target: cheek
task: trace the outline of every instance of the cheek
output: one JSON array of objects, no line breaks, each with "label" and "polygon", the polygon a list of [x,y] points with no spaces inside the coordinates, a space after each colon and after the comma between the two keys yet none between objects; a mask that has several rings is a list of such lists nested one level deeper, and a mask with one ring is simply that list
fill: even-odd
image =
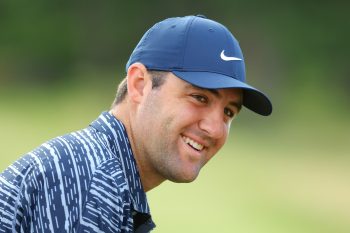
[{"label": "cheek", "polygon": [[172,123],[172,127],[176,127],[180,128],[187,127],[194,124],[200,120],[200,115],[201,115],[200,111],[199,111],[188,103],[185,103],[181,101],[175,101],[172,103],[166,104],[160,112],[155,114],[160,114],[164,123],[169,123],[170,119]]},{"label": "cheek", "polygon": [[[157,93],[151,92],[150,92],[148,96],[147,96],[142,104],[139,105],[139,114],[141,122],[143,121],[149,123],[147,122],[157,121],[159,117],[163,114],[163,109],[164,105],[161,101],[160,97],[158,97]],[[151,125],[147,125],[148,127]]]},{"label": "cheek", "polygon": [[180,119],[186,120],[193,123],[198,122],[199,122],[204,118],[206,114],[206,110],[205,109],[195,105],[191,103],[187,103],[180,105],[181,104],[177,105],[180,106],[178,113],[178,114],[180,117]]}]

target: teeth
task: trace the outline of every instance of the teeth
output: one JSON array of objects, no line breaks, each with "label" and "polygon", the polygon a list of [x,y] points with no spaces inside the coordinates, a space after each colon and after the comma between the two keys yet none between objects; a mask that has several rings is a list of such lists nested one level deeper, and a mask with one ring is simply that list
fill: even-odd
[{"label": "teeth", "polygon": [[183,138],[185,142],[186,143],[193,147],[194,148],[199,151],[201,151],[204,147],[203,145],[198,143],[187,137],[183,136]]}]

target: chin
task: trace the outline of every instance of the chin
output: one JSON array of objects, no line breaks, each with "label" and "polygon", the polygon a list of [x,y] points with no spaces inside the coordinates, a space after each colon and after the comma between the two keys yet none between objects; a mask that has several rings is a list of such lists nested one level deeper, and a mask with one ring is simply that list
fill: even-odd
[{"label": "chin", "polygon": [[183,174],[169,178],[167,179],[169,180],[176,183],[188,183],[192,182],[198,177],[199,173],[196,173],[192,174]]}]

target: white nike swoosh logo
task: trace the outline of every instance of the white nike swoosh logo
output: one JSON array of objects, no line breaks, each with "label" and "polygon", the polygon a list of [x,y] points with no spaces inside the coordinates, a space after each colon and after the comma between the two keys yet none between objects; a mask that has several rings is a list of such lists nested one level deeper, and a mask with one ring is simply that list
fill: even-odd
[{"label": "white nike swoosh logo", "polygon": [[224,51],[226,50],[223,50],[220,55],[221,59],[225,61],[242,60],[242,59],[235,57],[229,57],[224,54]]}]

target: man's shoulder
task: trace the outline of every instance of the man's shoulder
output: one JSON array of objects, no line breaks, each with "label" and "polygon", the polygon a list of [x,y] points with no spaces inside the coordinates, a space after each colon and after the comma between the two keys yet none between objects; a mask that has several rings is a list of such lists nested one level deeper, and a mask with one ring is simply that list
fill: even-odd
[{"label": "man's shoulder", "polygon": [[84,129],[76,131],[60,136],[54,138],[44,143],[32,151],[28,153],[40,157],[43,161],[48,160],[56,160],[64,164],[70,160],[75,159],[78,163],[87,160],[88,160],[94,164],[94,166],[98,166],[100,164],[104,161],[110,159],[111,155],[110,151],[106,148],[103,136],[102,136],[92,128],[89,127]]},{"label": "man's shoulder", "polygon": [[28,179],[37,179],[43,176],[51,175],[59,173],[62,175],[66,175],[77,170],[87,176],[93,172],[103,161],[108,159],[110,156],[108,151],[102,148],[101,143],[93,129],[89,128],[88,128],[73,132],[60,136],[56,137],[45,142],[31,151],[25,154],[6,169],[1,175],[5,179],[20,185],[21,182],[28,182]]}]

